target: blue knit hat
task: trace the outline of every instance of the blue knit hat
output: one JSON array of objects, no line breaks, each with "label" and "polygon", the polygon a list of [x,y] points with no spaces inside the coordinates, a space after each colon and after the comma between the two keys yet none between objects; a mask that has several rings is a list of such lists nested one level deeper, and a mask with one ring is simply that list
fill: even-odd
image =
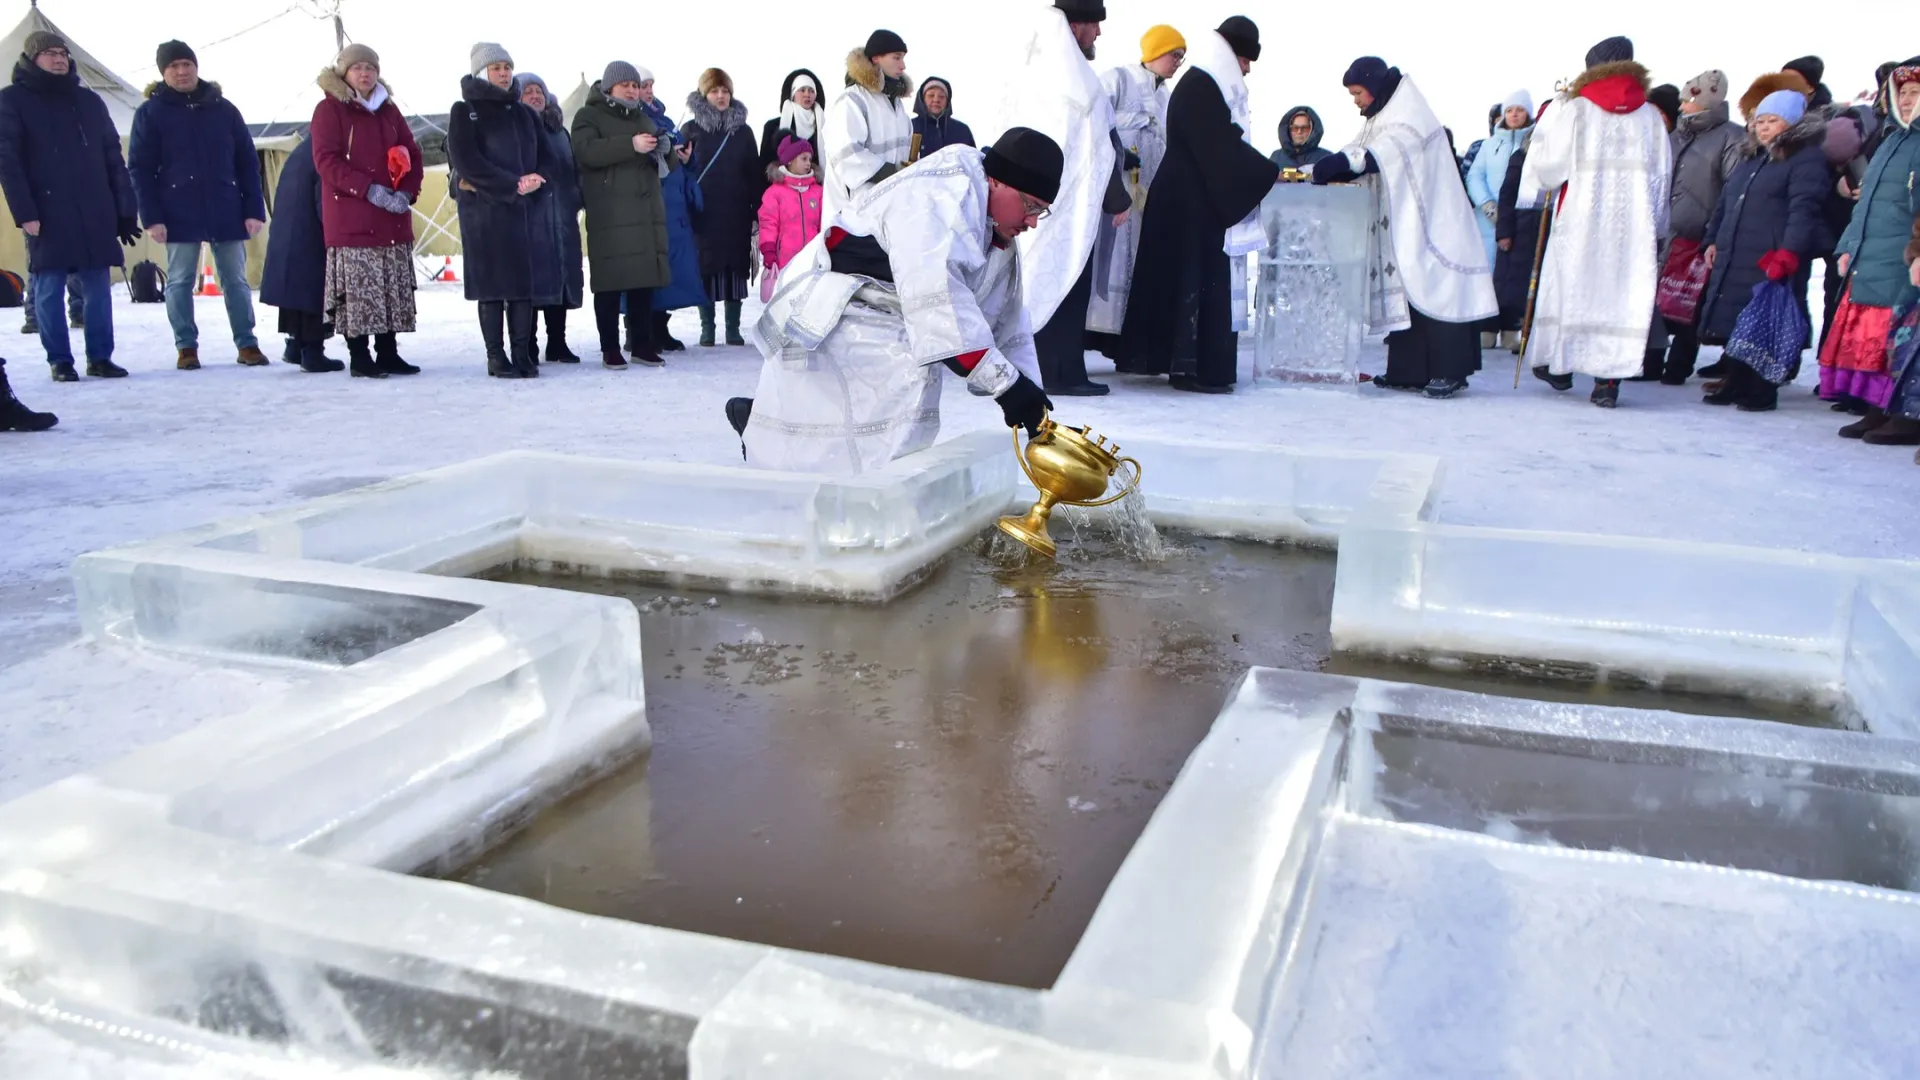
[{"label": "blue knit hat", "polygon": [[1788,89],[1776,91],[1766,96],[1754,110],[1752,115],[1756,117],[1763,115],[1775,115],[1790,125],[1796,124],[1804,117],[1808,104],[1806,96],[1798,91]]}]

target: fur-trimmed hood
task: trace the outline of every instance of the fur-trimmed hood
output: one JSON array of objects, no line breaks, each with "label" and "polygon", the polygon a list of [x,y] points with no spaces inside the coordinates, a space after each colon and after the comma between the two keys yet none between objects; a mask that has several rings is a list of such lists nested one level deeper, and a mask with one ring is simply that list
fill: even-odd
[{"label": "fur-trimmed hood", "polygon": [[1762,75],[1754,81],[1741,98],[1739,104],[1743,118],[1749,122],[1753,119],[1754,111],[1767,96],[1781,90],[1794,90],[1811,97],[1813,89],[1798,72],[1787,70]]},{"label": "fur-trimmed hood", "polygon": [[[1809,108],[1803,117],[1779,136],[1768,150],[1770,161],[1782,162],[1809,146],[1823,149],[1827,132],[1828,120],[1823,110]],[[1762,144],[1750,126],[1746,136],[1746,151],[1749,157],[1762,150]]]},{"label": "fur-trimmed hood", "polygon": [[[216,82],[203,79],[191,94],[174,94],[177,98],[188,99],[197,104],[210,104],[222,100],[224,96],[221,86]],[[163,79],[150,83],[144,90],[143,97],[148,100],[153,100],[161,90],[168,89]]]},{"label": "fur-trimmed hood", "polygon": [[733,100],[724,114],[698,92],[689,93],[687,104],[691,118],[691,123],[716,133],[728,132],[745,126],[747,122],[747,109],[739,100]]},{"label": "fur-trimmed hood", "polygon": [[862,87],[873,93],[896,99],[907,99],[913,95],[914,85],[912,79],[889,80],[871,59],[867,57],[863,48],[857,48],[849,53],[846,63],[845,85]]},{"label": "fur-trimmed hood", "polygon": [[1628,60],[1600,64],[1588,69],[1573,81],[1567,92],[1569,96],[1579,96],[1582,90],[1592,84],[1604,79],[1620,76],[1629,76],[1638,83],[1643,95],[1651,89],[1650,73],[1644,66],[1635,61]]},{"label": "fur-trimmed hood", "polygon": [[[356,96],[353,90],[343,77],[331,67],[322,68],[315,81],[317,86],[330,96],[343,103],[352,103]],[[386,100],[391,100],[392,93],[389,85],[383,77],[377,83],[377,88],[386,90]]]}]

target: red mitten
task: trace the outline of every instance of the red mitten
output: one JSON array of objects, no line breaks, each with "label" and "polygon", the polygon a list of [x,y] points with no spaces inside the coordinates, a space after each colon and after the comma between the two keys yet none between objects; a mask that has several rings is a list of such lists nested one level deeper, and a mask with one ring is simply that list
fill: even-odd
[{"label": "red mitten", "polygon": [[1799,255],[1787,250],[1777,249],[1768,252],[1760,258],[1758,264],[1770,281],[1781,281],[1793,276],[1800,267]]}]

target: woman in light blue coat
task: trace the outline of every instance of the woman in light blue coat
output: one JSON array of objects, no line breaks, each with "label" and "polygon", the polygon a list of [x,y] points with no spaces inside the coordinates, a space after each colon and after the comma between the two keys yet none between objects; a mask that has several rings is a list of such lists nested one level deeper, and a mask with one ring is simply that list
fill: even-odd
[{"label": "woman in light blue coat", "polygon": [[1533,102],[1527,90],[1517,90],[1502,100],[1502,125],[1484,143],[1467,174],[1466,189],[1479,214],[1478,222],[1490,267],[1494,264],[1497,250],[1495,232],[1499,195],[1511,157],[1523,147],[1533,124]]}]

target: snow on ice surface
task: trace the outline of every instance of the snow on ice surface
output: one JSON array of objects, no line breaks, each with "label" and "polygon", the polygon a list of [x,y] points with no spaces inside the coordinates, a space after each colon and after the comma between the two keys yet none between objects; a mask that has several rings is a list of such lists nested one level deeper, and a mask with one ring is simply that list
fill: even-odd
[{"label": "snow on ice surface", "polygon": [[[660,370],[605,371],[596,363],[545,366],[537,383],[487,379],[471,306],[456,285],[431,285],[421,291],[421,332],[401,337],[403,353],[426,373],[381,381],[307,375],[284,363],[252,370],[234,365],[219,298],[197,301],[203,371],[177,373],[163,307],[116,302],[117,360],[134,373],[129,379],[56,385],[47,380],[37,339],[0,337],[14,385],[29,406],[59,412],[62,425],[48,434],[0,434],[0,670],[71,640],[78,632],[67,571],[79,554],[511,449],[532,449],[619,458],[738,464],[739,444],[720,411],[727,396],[753,393],[760,361],[751,348],[689,349]],[[1163,381],[1115,377],[1096,355],[1093,370],[1116,387],[1111,397],[1058,402],[1064,421],[1095,424],[1124,446],[1130,438],[1199,439],[1438,454],[1445,464],[1439,519],[1456,523],[1755,544],[1859,556],[1920,556],[1920,474],[1907,451],[1840,440],[1833,433],[1844,420],[1799,386],[1783,394],[1779,413],[1756,416],[1698,405],[1699,390],[1629,383],[1614,413],[1587,404],[1587,384],[1560,396],[1529,376],[1515,392],[1507,354],[1488,352],[1487,369],[1464,396],[1442,403],[1390,392],[1248,387],[1228,399],[1175,393]],[[5,775],[8,793],[67,774],[94,757],[59,762],[61,742],[12,709],[0,713],[0,762],[43,760]],[[946,433],[1000,427],[999,410],[954,386],[945,395]],[[173,730],[132,725],[125,737],[88,740],[102,761]],[[585,358],[596,354],[590,317],[574,313],[571,344]],[[257,307],[264,349],[278,357],[273,308]],[[675,336],[694,341],[698,319],[688,310],[675,319]],[[61,679],[18,676],[57,693]],[[1362,370],[1381,370],[1378,348],[1367,351]]]},{"label": "snow on ice surface", "polygon": [[1261,1074],[1298,1080],[1499,1077],[1909,1077],[1920,1074],[1920,1028],[1901,1004],[1920,1000],[1920,897],[1632,857],[1515,846],[1471,835],[1343,816],[1331,824],[1296,962],[1306,966],[1301,980],[1271,1006]]}]

